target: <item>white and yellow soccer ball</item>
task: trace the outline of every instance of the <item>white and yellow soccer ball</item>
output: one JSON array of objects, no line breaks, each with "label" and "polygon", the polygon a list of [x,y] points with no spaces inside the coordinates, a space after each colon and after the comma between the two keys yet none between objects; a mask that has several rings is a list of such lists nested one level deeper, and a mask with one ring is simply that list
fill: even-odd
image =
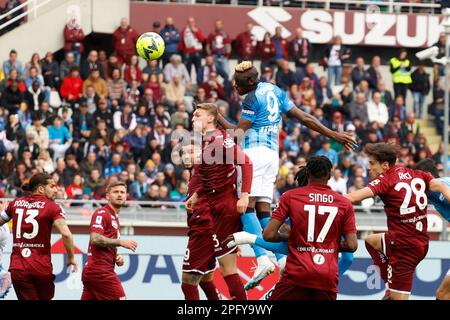
[{"label": "white and yellow soccer ball", "polygon": [[146,60],[154,60],[158,59],[163,55],[165,48],[165,43],[162,37],[158,34],[154,32],[146,32],[141,35],[136,42],[136,46],[137,52],[139,56]]}]

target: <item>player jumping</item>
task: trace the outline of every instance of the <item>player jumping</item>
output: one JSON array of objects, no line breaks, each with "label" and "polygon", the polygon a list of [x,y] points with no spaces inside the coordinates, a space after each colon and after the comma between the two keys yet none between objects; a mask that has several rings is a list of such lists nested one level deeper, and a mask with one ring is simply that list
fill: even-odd
[{"label": "player jumping", "polygon": [[119,278],[114,270],[115,266],[124,266],[124,260],[122,256],[117,254],[117,247],[123,247],[135,252],[137,246],[137,242],[133,240],[126,240],[120,239],[120,229],[119,214],[126,201],[127,195],[127,188],[124,182],[119,181],[110,183],[107,187],[106,194],[107,204],[94,212],[91,219],[90,230],[90,239],[88,253],[88,259],[84,267],[82,275],[83,289],[81,300],[125,300],[126,296]]},{"label": "player jumping", "polygon": [[387,217],[388,232],[369,235],[365,240],[366,247],[374,262],[379,268],[381,277],[388,286],[388,290],[385,298],[395,300],[405,300],[409,298],[413,283],[413,277],[416,266],[424,259],[428,251],[429,239],[427,232],[427,214],[428,199],[427,195],[428,191],[441,193],[450,202],[450,188],[430,174],[417,170],[409,169],[397,164],[398,146],[384,143],[367,144],[365,149],[369,157],[369,172],[372,180],[367,187],[346,195],[348,199],[354,203],[378,195],[383,202]]},{"label": "player jumping", "polygon": [[[245,214],[241,216],[242,221],[245,231],[261,236],[262,232],[270,218],[274,184],[278,171],[279,164],[278,145],[279,125],[283,111],[297,119],[305,126],[337,141],[343,145],[346,149],[351,150],[355,148],[355,141],[350,135],[330,130],[324,126],[313,116],[300,110],[294,104],[280,88],[270,83],[258,81],[258,71],[248,60],[236,65],[233,79],[235,88],[240,95],[247,95],[242,104],[242,114],[236,127],[229,123],[220,115],[218,120],[221,126],[226,129],[239,129],[245,136],[243,143],[243,149],[253,163],[253,179],[248,208]],[[275,267],[268,257],[265,249],[254,245],[253,249],[257,258],[258,265],[252,278],[245,286],[246,290],[257,286],[262,279],[274,271]],[[280,271],[285,266],[285,256],[276,254]]]},{"label": "player jumping", "polygon": [[29,182],[23,185],[22,189],[32,194],[13,200],[3,212],[4,207],[0,209],[0,227],[13,218],[13,248],[9,270],[11,274],[14,289],[19,300],[52,300],[55,289],[54,281],[55,277],[53,273],[51,259],[51,232],[53,225],[61,233],[64,245],[67,252],[67,267],[73,266],[72,272],[77,272],[78,266],[74,253],[73,236],[65,221],[64,211],[61,206],[54,202],[57,191],[57,186],[51,175],[44,173],[37,173],[30,178]]}]

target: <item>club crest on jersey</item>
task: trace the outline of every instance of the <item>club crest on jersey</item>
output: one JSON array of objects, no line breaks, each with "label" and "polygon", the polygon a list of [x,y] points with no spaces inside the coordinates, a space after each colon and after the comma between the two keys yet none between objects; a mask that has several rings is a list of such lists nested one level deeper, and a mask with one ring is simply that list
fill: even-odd
[{"label": "club crest on jersey", "polygon": [[226,138],[223,142],[223,146],[228,149],[229,148],[233,147],[235,145],[234,141],[230,138]]}]

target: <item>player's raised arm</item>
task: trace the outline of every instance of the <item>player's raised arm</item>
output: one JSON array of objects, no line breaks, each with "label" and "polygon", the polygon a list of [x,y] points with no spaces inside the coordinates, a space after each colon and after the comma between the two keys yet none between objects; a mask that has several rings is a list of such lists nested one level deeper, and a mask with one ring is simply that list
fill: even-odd
[{"label": "player's raised arm", "polygon": [[280,228],[283,224],[284,223],[276,219],[270,219],[269,223],[268,224],[264,230],[263,235],[264,240],[271,242],[275,242],[286,241],[288,240],[288,237],[286,237],[286,233],[280,233],[279,230]]},{"label": "player's raised arm", "polygon": [[438,192],[442,194],[449,203],[450,201],[450,187],[448,186],[444,183],[435,178],[431,180],[429,184],[429,190],[432,192]]},{"label": "player's raised arm", "polygon": [[68,268],[71,264],[73,266],[72,271],[73,272],[77,272],[78,268],[78,263],[75,258],[74,251],[73,235],[72,234],[65,220],[66,219],[58,219],[54,221],[54,225],[58,231],[62,236],[63,241],[68,257],[67,262],[67,266]]},{"label": "player's raised arm", "polygon": [[354,150],[356,146],[356,142],[353,137],[349,134],[344,132],[339,132],[333,131],[323,125],[318,119],[311,115],[303,111],[296,107],[294,107],[288,111],[288,115],[297,119],[304,125],[312,130],[316,131],[338,142],[344,146],[346,150]]},{"label": "player's raised arm", "polygon": [[367,187],[364,188],[345,195],[343,196],[345,197],[353,203],[359,202],[365,199],[374,197],[374,195],[371,189]]}]

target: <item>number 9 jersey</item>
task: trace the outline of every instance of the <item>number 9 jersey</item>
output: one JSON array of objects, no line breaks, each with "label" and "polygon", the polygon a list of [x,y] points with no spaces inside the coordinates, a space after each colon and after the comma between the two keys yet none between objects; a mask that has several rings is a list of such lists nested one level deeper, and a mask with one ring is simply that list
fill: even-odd
[{"label": "number 9 jersey", "polygon": [[414,170],[406,168],[400,165],[395,165],[385,172],[369,183],[368,187],[374,195],[378,195],[383,202],[387,217],[387,222],[389,239],[394,242],[397,248],[406,248],[417,247],[427,245],[429,241],[429,237],[427,233],[427,213],[428,199],[427,195],[430,181],[434,179],[432,175],[419,170]]},{"label": "number 9 jersey", "polygon": [[296,106],[287,96],[285,92],[275,85],[264,82],[259,82],[254,90],[249,92],[242,103],[242,113],[241,118],[250,121],[252,124],[250,128],[246,133],[244,141],[243,149],[264,146],[278,152],[279,124],[282,118],[282,112],[287,112]]}]

